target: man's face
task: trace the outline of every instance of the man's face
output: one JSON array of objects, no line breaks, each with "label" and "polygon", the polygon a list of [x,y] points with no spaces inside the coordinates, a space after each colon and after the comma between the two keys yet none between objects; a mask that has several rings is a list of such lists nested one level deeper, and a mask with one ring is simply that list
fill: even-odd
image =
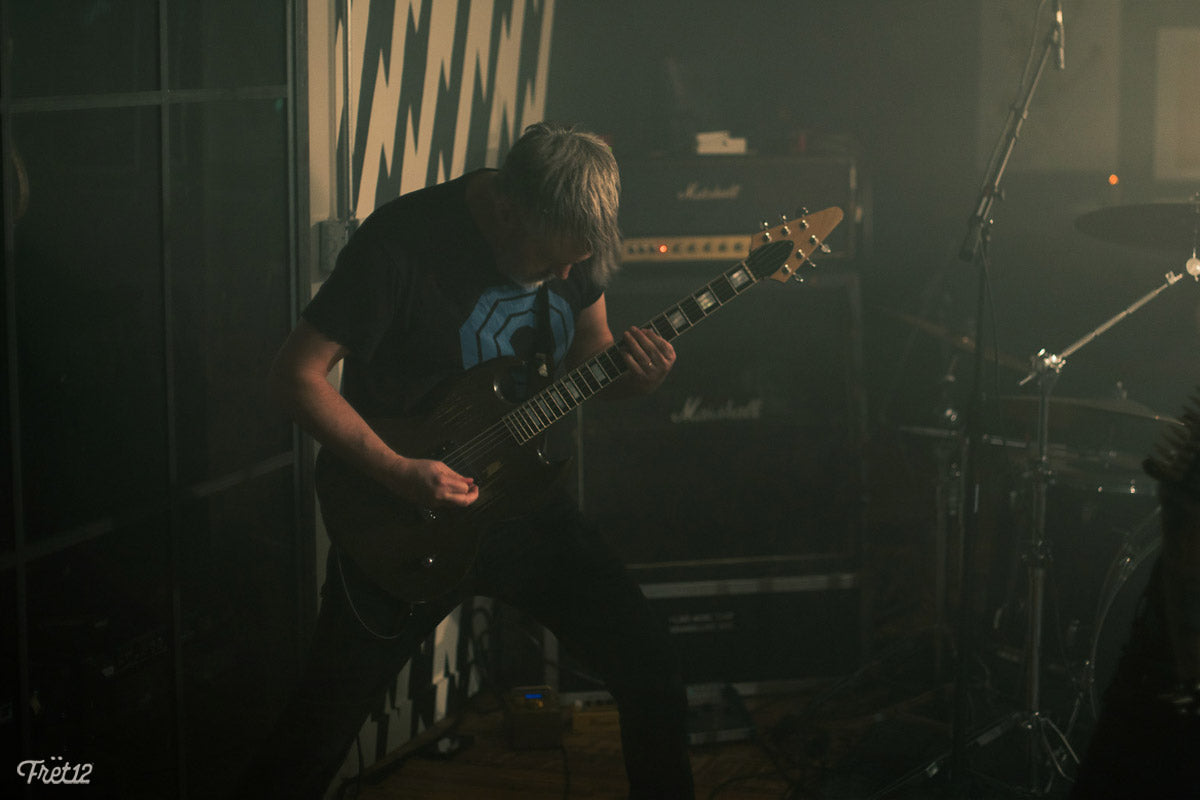
[{"label": "man's face", "polygon": [[544,237],[530,232],[524,224],[517,222],[509,246],[499,258],[499,267],[510,277],[523,284],[537,284],[556,277],[566,280],[573,266],[590,258],[592,252],[584,244],[567,237]]}]

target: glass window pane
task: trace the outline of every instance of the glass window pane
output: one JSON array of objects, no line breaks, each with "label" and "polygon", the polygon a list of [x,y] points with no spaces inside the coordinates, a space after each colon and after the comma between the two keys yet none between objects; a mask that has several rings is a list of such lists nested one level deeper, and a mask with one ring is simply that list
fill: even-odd
[{"label": "glass window pane", "polygon": [[[7,406],[5,405],[0,425],[0,466],[0,521],[0,553],[9,553],[15,549],[15,527],[12,523],[14,511],[15,487],[12,466],[13,444],[11,424]],[[3,395],[7,405],[10,368],[7,349],[0,364],[0,380],[5,388]],[[0,329],[8,330],[7,319],[7,303],[0,303]]]},{"label": "glass window pane", "polygon": [[267,398],[266,372],[290,325],[286,112],[282,101],[267,100],[192,104],[173,108],[170,251],[172,262],[177,407],[181,481],[187,483],[227,474],[291,449],[291,426]]},{"label": "glass window pane", "polygon": [[21,438],[24,489],[31,538],[87,523],[130,507],[163,499],[166,481],[166,453],[160,214],[160,138],[158,109],[137,108],[27,114],[13,118],[14,144],[28,174],[28,205],[15,223]]},{"label": "glass window pane", "polygon": [[287,699],[289,681],[279,678],[295,672],[299,642],[294,543],[295,520],[291,469],[282,469],[189,505],[184,512],[180,540],[180,597],[182,618],[193,633],[183,644],[183,719],[185,739],[188,743],[188,797],[229,797],[248,757]]},{"label": "glass window pane", "polygon": [[8,569],[2,572],[3,577],[0,581],[0,747],[5,753],[19,754],[19,729],[24,711],[19,698],[18,675],[18,614],[16,576],[15,570]]},{"label": "glass window pane", "polygon": [[66,95],[153,90],[158,88],[158,2],[154,0],[122,0],[118,2],[80,2],[76,0],[32,0],[7,4],[10,30],[6,33],[12,49],[11,82],[13,95],[17,97]]},{"label": "glass window pane", "polygon": [[32,751],[38,757],[60,755],[74,763],[82,762],[95,764],[87,794],[106,797],[166,797],[175,795],[174,712],[169,537],[165,519],[157,517],[135,527],[114,532],[30,564],[28,584],[29,662],[32,689],[35,693]]},{"label": "glass window pane", "polygon": [[170,88],[225,88],[235,86],[279,85],[286,83],[286,3],[282,0],[256,0],[252,3],[241,0],[173,0],[168,7],[168,62]]}]

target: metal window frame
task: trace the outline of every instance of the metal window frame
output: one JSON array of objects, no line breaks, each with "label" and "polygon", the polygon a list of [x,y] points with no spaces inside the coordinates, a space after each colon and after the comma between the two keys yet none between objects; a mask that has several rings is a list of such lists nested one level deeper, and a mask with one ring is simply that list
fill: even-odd
[{"label": "metal window frame", "polygon": [[[310,269],[307,145],[307,4],[299,0],[285,0],[286,84],[207,89],[170,89],[169,0],[158,0],[159,90],[77,95],[12,98],[11,70],[0,70],[0,175],[3,181],[3,237],[7,418],[10,430],[13,547],[0,553],[0,572],[15,583],[17,686],[15,713],[21,757],[43,757],[31,752],[33,741],[30,713],[31,688],[28,589],[29,568],[37,561],[113,532],[139,520],[160,514],[166,519],[171,576],[172,664],[178,796],[186,797],[187,771],[183,705],[183,668],[180,596],[180,530],[184,505],[283,469],[291,469],[293,514],[297,527],[291,550],[297,649],[293,656],[299,660],[303,642],[315,619],[316,599],[313,595],[315,516],[311,470],[311,443],[296,430],[290,449],[226,475],[180,486],[176,434],[175,366],[172,334],[176,327],[172,293],[172,243],[170,239],[172,168],[170,159],[172,111],[176,106],[234,100],[278,99],[286,104],[288,302],[291,323],[298,318]],[[15,117],[27,113],[137,107],[160,108],[160,213],[164,356],[159,380],[163,381],[168,491],[165,499],[30,542],[24,505],[21,448],[21,405],[18,364],[17,295],[14,210],[17,187],[12,160],[7,157]],[[11,30],[12,0],[0,0],[0,30]]]}]

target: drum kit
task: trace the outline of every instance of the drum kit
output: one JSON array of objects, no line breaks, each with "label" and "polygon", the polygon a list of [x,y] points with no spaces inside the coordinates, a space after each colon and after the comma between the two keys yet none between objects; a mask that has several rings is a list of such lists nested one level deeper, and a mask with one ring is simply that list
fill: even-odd
[{"label": "drum kit", "polygon": [[[1155,484],[1141,469],[1142,459],[1163,428],[1182,424],[1177,419],[1129,398],[1122,390],[1110,397],[1054,397],[1052,389],[1071,356],[1185,277],[1200,281],[1200,191],[1187,202],[1111,206],[1081,215],[1074,222],[1077,230],[1102,242],[1155,250],[1192,251],[1181,273],[1168,272],[1160,285],[1059,353],[1041,351],[1027,360],[993,352],[978,355],[992,365],[1025,376],[1018,384],[1031,392],[998,398],[995,425],[976,445],[1012,468],[1012,483],[999,493],[1020,508],[1006,511],[1013,530],[1006,545],[984,549],[993,557],[997,549],[1011,548],[1011,574],[1024,573],[1024,580],[1009,580],[1007,592],[996,589],[995,575],[988,590],[955,599],[950,588],[952,574],[981,569],[979,557],[950,566],[946,554],[971,552],[963,526],[966,496],[980,497],[979,487],[947,486],[964,480],[958,467],[966,457],[966,437],[953,416],[943,418],[943,427],[901,427],[902,433],[940,441],[937,523],[938,578],[935,598],[939,629],[954,604],[990,629],[983,636],[994,655],[1008,650],[1009,660],[1020,664],[1015,690],[1024,704],[1015,725],[1048,724],[1058,733],[1058,750],[1081,749],[1090,728],[1086,718],[1099,716],[1099,702],[1130,630],[1134,609],[1162,543]],[[918,317],[892,313],[893,318],[962,352],[975,353],[975,340]],[[1056,724],[1043,702],[1043,681],[1059,680],[1067,699],[1057,710],[1065,717]],[[1076,526],[1084,516],[1090,525],[1082,542],[1078,530],[1064,530],[1068,516]],[[1195,382],[1194,376],[1179,376],[1187,386]],[[1015,639],[1004,641],[1004,624]],[[1064,511],[1062,500],[1080,507]],[[1089,535],[1104,528],[1104,538]],[[1090,560],[1086,568],[1072,562]]]}]

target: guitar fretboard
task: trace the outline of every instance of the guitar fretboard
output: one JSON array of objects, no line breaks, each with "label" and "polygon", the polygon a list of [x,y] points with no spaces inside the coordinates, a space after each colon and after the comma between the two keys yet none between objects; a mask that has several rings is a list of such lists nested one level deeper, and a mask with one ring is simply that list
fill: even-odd
[{"label": "guitar fretboard", "polygon": [[[503,417],[503,423],[514,440],[522,445],[538,436],[585,401],[625,374],[627,368],[619,345],[613,345],[566,374]],[[670,341],[699,323],[758,282],[762,276],[777,268],[792,254],[791,245],[780,242],[781,247],[767,246],[755,251],[746,261],[740,262],[704,286],[654,317],[642,327],[655,329],[665,340]]]}]

